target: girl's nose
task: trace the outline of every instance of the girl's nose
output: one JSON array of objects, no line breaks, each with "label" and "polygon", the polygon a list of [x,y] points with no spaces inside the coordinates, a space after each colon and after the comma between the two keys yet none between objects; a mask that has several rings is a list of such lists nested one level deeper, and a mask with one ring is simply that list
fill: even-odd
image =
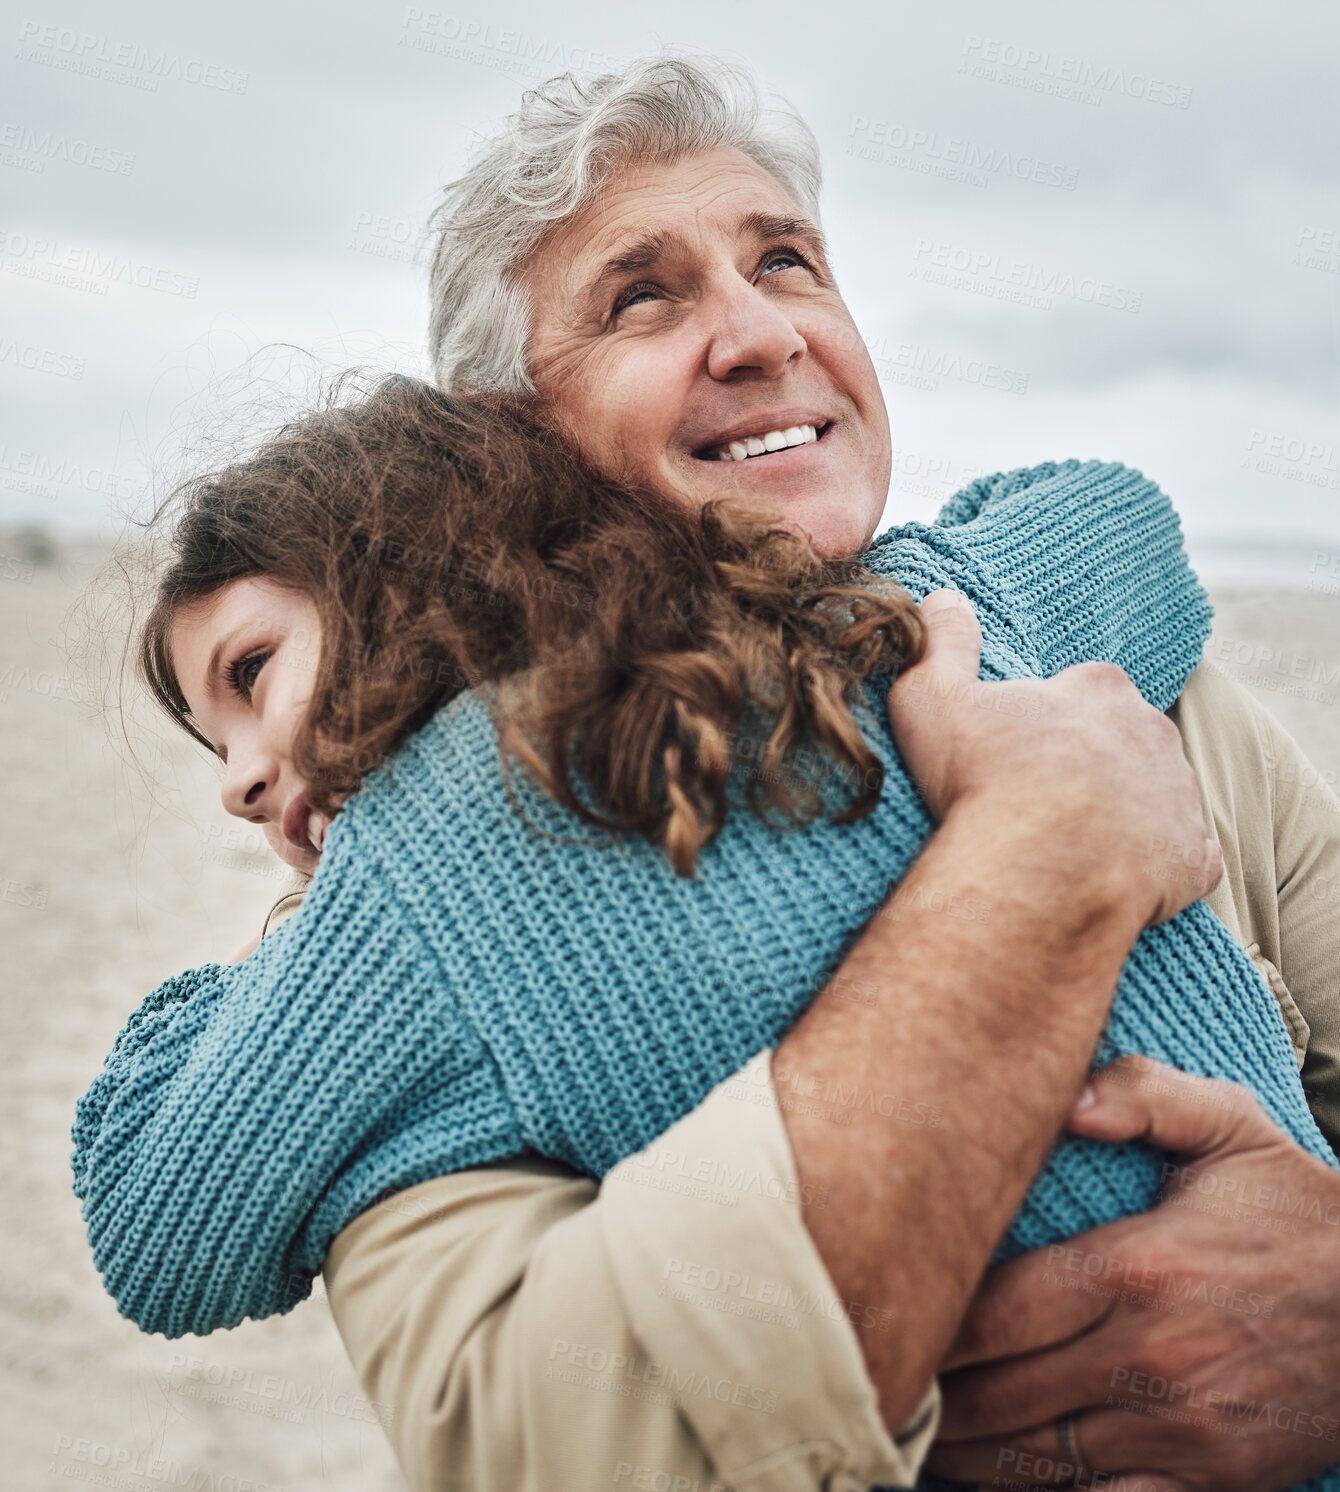
[{"label": "girl's nose", "polygon": [[230,759],[221,791],[222,805],[230,815],[252,821],[269,819],[267,797],[278,779],[277,764],[260,755],[239,753],[237,757]]}]

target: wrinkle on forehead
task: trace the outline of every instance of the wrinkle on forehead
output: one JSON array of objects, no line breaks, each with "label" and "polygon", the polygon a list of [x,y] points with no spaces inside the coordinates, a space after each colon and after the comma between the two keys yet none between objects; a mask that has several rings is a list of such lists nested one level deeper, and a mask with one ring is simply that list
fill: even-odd
[{"label": "wrinkle on forehead", "polygon": [[[818,256],[826,260],[824,237],[777,180],[734,147],[719,147],[688,158],[696,168],[694,181],[666,180],[668,173],[682,171],[684,160],[651,164],[635,163],[608,179],[592,202],[548,236],[534,251],[523,273],[533,291],[543,286],[550,314],[583,316],[611,278],[650,266],[642,251],[655,244],[666,258],[690,247],[685,228],[700,235],[721,231],[718,223],[705,223],[724,199],[747,195],[754,200],[733,224],[737,233],[756,230],[764,219],[796,224]],[[670,208],[676,221],[656,224],[657,210]],[[630,262],[621,269],[611,268],[619,258]],[[698,200],[686,200],[706,188]]]}]

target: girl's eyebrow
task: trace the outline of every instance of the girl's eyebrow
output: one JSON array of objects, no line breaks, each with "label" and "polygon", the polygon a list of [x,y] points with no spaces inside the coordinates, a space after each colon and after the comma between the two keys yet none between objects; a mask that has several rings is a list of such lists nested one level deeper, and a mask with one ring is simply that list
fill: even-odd
[{"label": "girl's eyebrow", "polygon": [[208,661],[204,681],[206,692],[213,698],[219,691],[219,682],[222,658],[236,637],[250,623],[245,623],[232,629],[216,642]]}]

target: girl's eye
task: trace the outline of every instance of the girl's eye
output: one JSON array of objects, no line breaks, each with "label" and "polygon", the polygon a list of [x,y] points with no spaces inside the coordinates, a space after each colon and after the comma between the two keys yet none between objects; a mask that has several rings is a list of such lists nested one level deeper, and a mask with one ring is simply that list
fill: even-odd
[{"label": "girl's eye", "polygon": [[256,679],[272,653],[262,649],[242,656],[227,665],[224,673],[230,687],[243,698],[249,698],[255,685]]}]

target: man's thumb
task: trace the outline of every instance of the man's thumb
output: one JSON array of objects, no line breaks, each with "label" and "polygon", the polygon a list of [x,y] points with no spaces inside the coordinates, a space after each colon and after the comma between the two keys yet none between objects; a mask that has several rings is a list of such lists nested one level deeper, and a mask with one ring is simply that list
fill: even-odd
[{"label": "man's thumb", "polygon": [[1248,1090],[1229,1082],[1196,1077],[1146,1057],[1129,1056],[1118,1058],[1094,1077],[1067,1116],[1070,1131],[1098,1141],[1113,1142],[1142,1139],[1165,1150],[1190,1157],[1253,1147],[1280,1137],[1280,1133]]},{"label": "man's thumb", "polygon": [[957,591],[946,588],[929,592],[920,604],[919,611],[926,630],[926,646],[916,667],[938,672],[965,673],[975,681],[979,674],[982,636],[974,609],[966,597]]}]

